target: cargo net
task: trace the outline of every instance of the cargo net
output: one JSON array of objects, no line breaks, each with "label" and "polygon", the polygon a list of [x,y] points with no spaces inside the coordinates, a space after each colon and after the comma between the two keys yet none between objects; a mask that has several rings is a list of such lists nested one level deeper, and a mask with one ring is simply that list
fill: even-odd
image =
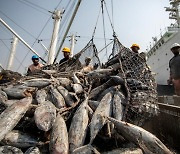
[{"label": "cargo net", "polygon": [[127,104],[125,108],[126,121],[140,125],[147,119],[148,119],[152,116],[156,115],[158,110],[156,85],[155,80],[149,67],[147,66],[146,61],[144,54],[139,54],[135,53],[128,48],[125,47],[121,44],[117,38],[115,38],[112,53],[118,53],[108,62],[115,61],[119,60],[118,61],[120,65],[119,73],[125,80],[125,86],[127,90],[128,103]]},{"label": "cargo net", "polygon": [[60,72],[72,72],[82,69],[83,65],[85,65],[85,59],[87,58],[91,58],[91,62],[90,64],[95,68],[99,67],[100,65],[100,61],[99,59],[97,50],[95,45],[93,41],[94,40],[90,40],[86,46],[79,52],[72,57],[72,58],[65,62],[61,64],[57,64],[59,63],[53,65],[49,65],[43,68],[43,70],[51,69],[52,70],[58,70]]}]

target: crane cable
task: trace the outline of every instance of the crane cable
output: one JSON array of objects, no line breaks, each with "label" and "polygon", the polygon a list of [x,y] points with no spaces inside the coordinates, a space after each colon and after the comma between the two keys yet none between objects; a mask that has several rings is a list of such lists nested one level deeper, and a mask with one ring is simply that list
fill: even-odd
[{"label": "crane cable", "polygon": [[[37,6],[36,7],[32,6],[32,3],[31,5],[26,2],[28,1],[22,0],[24,1],[20,0],[16,0],[23,4],[30,7],[35,10],[44,14],[48,15],[50,15],[36,8]],[[47,11],[49,10],[47,10],[43,8],[43,10]],[[29,3],[31,3],[30,1]],[[34,5],[35,5],[35,4],[34,3]],[[39,8],[39,7],[38,6],[38,8]],[[42,9],[42,8],[41,7],[41,9]]]},{"label": "crane cable", "polygon": [[[51,16],[50,16],[42,29],[38,36],[35,40],[32,46],[35,46],[33,45],[37,42],[35,41],[38,41],[38,39],[44,30],[51,18]],[[24,61],[25,59],[28,55],[30,51],[30,49],[27,54],[25,56],[23,60],[20,64],[20,65],[16,71],[18,71],[20,67]],[[61,0],[56,7],[57,8],[58,8],[60,4],[62,1],[63,0]]]},{"label": "crane cable", "polygon": [[[104,1],[104,3],[106,10],[109,20],[111,26],[113,31],[113,36],[115,33],[114,27],[109,14],[105,0]],[[113,10],[111,11],[113,12]],[[113,14],[114,13],[112,13],[112,14]]]},{"label": "crane cable", "polygon": [[98,22],[101,11],[101,7],[100,7],[98,15],[94,29],[92,36],[92,39],[94,39],[95,34]]},{"label": "crane cable", "polygon": [[[33,43],[32,46],[33,47],[36,42],[37,41],[44,30],[51,18],[51,16],[50,16],[42,29],[38,36]],[[20,64],[21,65],[23,63],[30,52],[30,50],[29,50]],[[15,71],[18,71],[20,67],[20,65],[17,70]]]}]

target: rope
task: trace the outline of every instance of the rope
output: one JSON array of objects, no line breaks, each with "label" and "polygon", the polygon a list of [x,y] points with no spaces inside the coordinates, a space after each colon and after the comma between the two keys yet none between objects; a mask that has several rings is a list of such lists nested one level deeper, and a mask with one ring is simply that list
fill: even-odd
[{"label": "rope", "polygon": [[[40,36],[47,25],[49,21],[51,18],[50,16],[49,18],[42,29],[38,36],[32,45],[32,48]],[[30,51],[30,49],[25,56],[23,60],[20,64],[21,66],[22,64],[24,62]],[[16,71],[18,71],[20,67],[20,66],[19,66]]]},{"label": "rope", "polygon": [[[10,48],[5,44],[3,40],[0,39],[7,49],[8,49],[9,53],[11,52]],[[15,59],[20,63],[21,63],[19,59],[15,56]],[[7,58],[4,60],[7,61]],[[23,65],[22,65],[23,67],[25,66]]]},{"label": "rope", "polygon": [[45,11],[49,11],[48,10],[38,5],[31,2],[27,0],[23,0],[26,2],[32,5]]},{"label": "rope", "polygon": [[22,29],[22,30],[28,34],[33,38],[36,39],[36,37],[34,36],[29,32],[19,25],[13,20],[0,10],[1,13],[11,21],[17,26]]},{"label": "rope", "polygon": [[[27,1],[26,3],[24,2],[25,0],[24,1],[20,0],[16,0],[23,4],[30,7],[35,10],[44,14],[45,14],[49,16],[50,15],[46,13],[41,11],[38,9],[28,4],[27,5]],[[44,9],[47,11],[49,10]],[[29,3],[30,3],[30,2],[29,1]],[[42,9],[42,8],[41,7],[41,9]]]},{"label": "rope", "polygon": [[101,10],[101,7],[100,7],[97,19],[94,29],[92,37],[93,39],[96,31],[96,30],[99,18]]},{"label": "rope", "polygon": [[113,19],[114,15],[114,9],[113,4],[113,0],[111,0],[111,4],[112,8],[111,6],[112,14],[112,23],[114,26],[114,17]]},{"label": "rope", "polygon": [[110,17],[106,4],[105,0],[104,3],[108,17],[113,31],[113,34],[115,32],[114,29],[114,27],[110,18]]}]

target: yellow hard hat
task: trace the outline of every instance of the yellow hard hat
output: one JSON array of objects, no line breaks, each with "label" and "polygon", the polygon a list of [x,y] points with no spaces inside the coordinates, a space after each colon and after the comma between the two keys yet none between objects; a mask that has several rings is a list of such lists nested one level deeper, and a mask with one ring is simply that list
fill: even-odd
[{"label": "yellow hard hat", "polygon": [[62,51],[63,52],[69,52],[70,54],[70,49],[68,47],[64,47]]},{"label": "yellow hard hat", "polygon": [[140,46],[137,44],[132,44],[131,48],[135,47],[139,47],[137,48],[140,49]]}]

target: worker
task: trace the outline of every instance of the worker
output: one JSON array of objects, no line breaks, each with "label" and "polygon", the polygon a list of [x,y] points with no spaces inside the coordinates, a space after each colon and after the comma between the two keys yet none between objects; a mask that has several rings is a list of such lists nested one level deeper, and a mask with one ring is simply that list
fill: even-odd
[{"label": "worker", "polygon": [[168,82],[168,84],[172,84],[174,85],[175,93],[176,95],[180,96],[180,53],[179,55],[180,49],[180,44],[176,43],[174,43],[171,48],[171,50],[170,48],[171,52],[175,55],[170,59],[169,64],[170,72],[170,76]]},{"label": "worker", "polygon": [[64,56],[64,58],[60,60],[59,64],[60,64],[70,59],[70,49],[68,47],[64,47],[62,51]]},{"label": "worker", "polygon": [[132,44],[131,48],[133,52],[138,53],[138,52],[140,48],[138,44]]},{"label": "worker", "polygon": [[83,72],[87,73],[93,70],[93,66],[91,64],[90,66],[91,58],[90,57],[86,57],[85,60],[85,64],[82,69],[81,72]]},{"label": "worker", "polygon": [[29,75],[31,73],[38,70],[42,70],[41,69],[43,66],[43,64],[39,63],[39,57],[37,55],[33,55],[32,58],[33,65],[32,63],[28,68],[27,74]]}]

